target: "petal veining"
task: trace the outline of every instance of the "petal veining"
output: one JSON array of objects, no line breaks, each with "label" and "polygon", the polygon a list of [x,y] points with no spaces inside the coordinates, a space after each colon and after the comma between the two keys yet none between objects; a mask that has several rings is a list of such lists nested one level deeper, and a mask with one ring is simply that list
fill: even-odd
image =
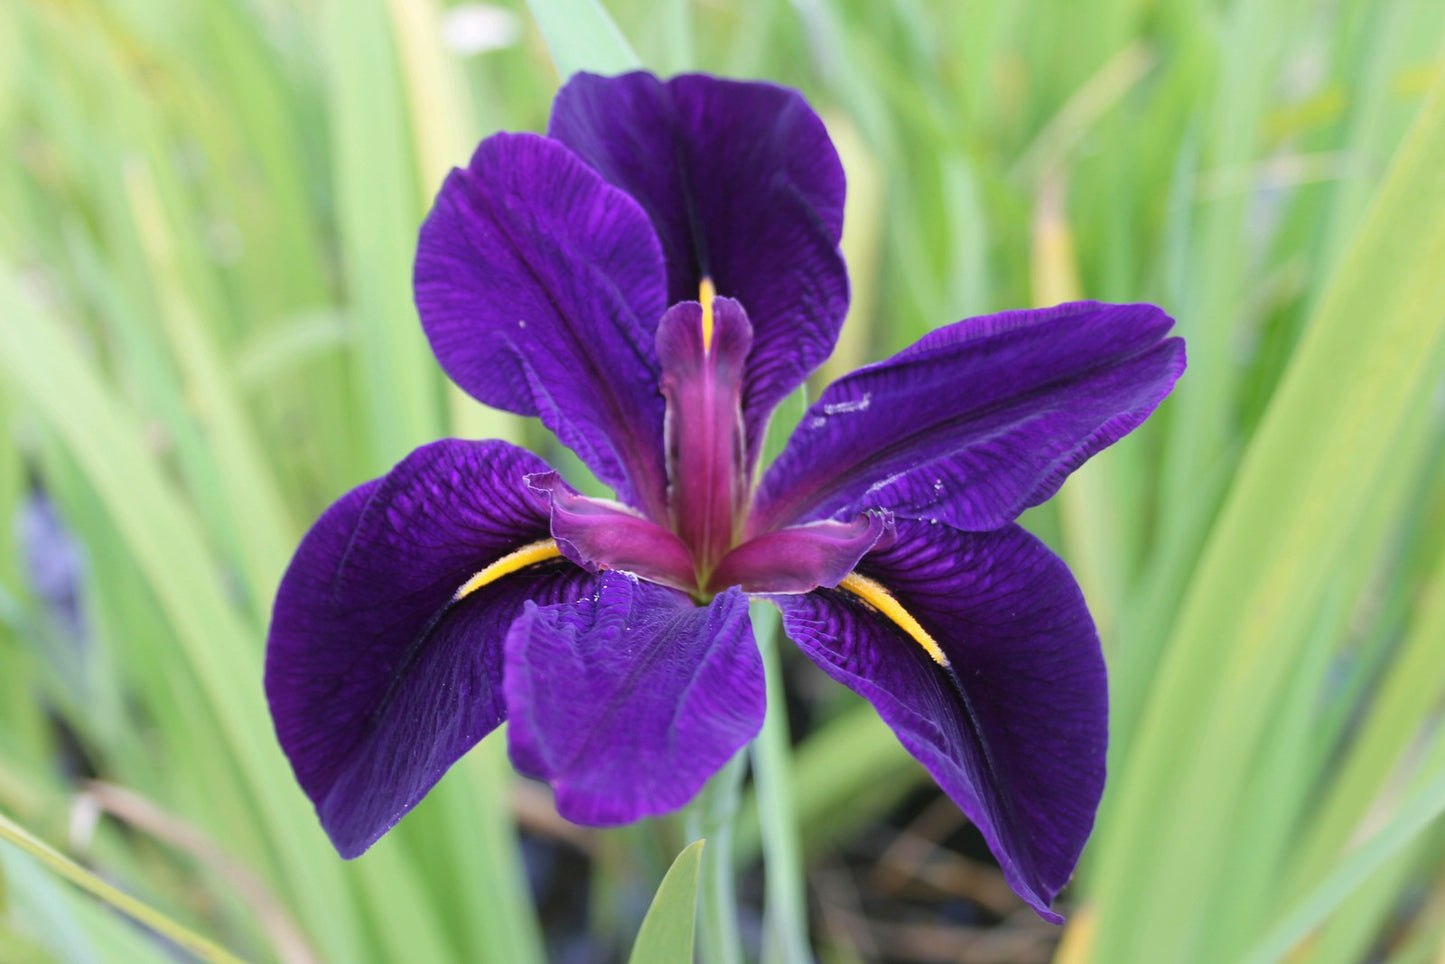
[{"label": "petal veining", "polygon": [[887,588],[873,579],[855,572],[851,572],[837,583],[837,588],[851,594],[866,603],[874,610],[887,619],[922,648],[932,660],[945,670],[952,671],[952,666],[946,654],[932,636],[897,600]]},{"label": "petal veining", "polygon": [[596,825],[617,824],[677,809],[693,797],[711,775],[759,732],[765,709],[762,663],[751,633],[746,596],[734,589],[718,595],[708,607],[695,607],[687,595],[616,572],[606,572],[594,596],[566,605],[528,605],[508,633],[505,682],[512,760],[519,770],[552,784],[560,814],[575,822]]},{"label": "petal veining", "polygon": [[934,519],[971,531],[997,528],[1052,495],[1077,465],[1140,425],[1168,393],[1184,368],[1183,341],[1165,337],[1173,321],[1153,305],[1108,305],[1084,301],[1039,311],[1021,311],[970,319],[936,331],[891,359],[861,369],[830,385],[810,409],[760,485],[748,531],[754,532],[879,505],[905,517]]},{"label": "petal veining", "polygon": [[505,634],[526,600],[561,603],[590,593],[596,578],[561,558],[540,558],[457,597],[475,573],[548,535],[546,505],[523,483],[523,476],[547,468],[537,457],[505,443],[447,440],[419,448],[383,478],[364,484],[335,503],[308,532],[282,581],[275,604],[267,648],[265,688],[281,744],[330,837],[343,856],[358,856],[419,801],[450,765],[505,717],[501,680]]},{"label": "petal veining", "polygon": [[665,481],[661,453],[663,406],[657,387],[659,373],[653,343],[655,327],[666,306],[665,274],[658,242],[644,213],[630,197],[608,184],[562,145],[535,134],[497,134],[481,142],[468,167],[451,172],[421,230],[415,272],[416,300],[424,328],[441,365],[460,386],[485,403],[522,414],[536,415],[602,479],[654,518],[663,518]]},{"label": "petal veining", "polygon": [[869,592],[822,589],[806,595],[773,596],[783,612],[786,631],[826,673],[869,699],[903,743],[979,827],[1014,890],[1047,919],[1058,921],[1049,905],[1068,880],[1092,826],[1104,782],[1107,735],[1107,697],[1105,671],[1097,636],[1081,595],[1066,567],[1039,541],[1015,525],[986,533],[969,533],[942,526],[899,519],[896,540],[864,558],[859,571],[905,613],[944,655],[941,661]]},{"label": "petal veining", "polygon": [[756,458],[770,411],[831,353],[848,304],[847,272],[839,252],[845,187],[843,170],[822,122],[797,92],[777,85],[686,74],[664,81],[643,72],[608,78],[584,73],[569,79],[554,103],[548,135],[564,142],[605,178],[637,198],[655,226],[667,263],[669,303],[695,299],[704,278],[710,278],[718,295],[736,298],[748,313],[754,332],[743,397],[749,461]]}]

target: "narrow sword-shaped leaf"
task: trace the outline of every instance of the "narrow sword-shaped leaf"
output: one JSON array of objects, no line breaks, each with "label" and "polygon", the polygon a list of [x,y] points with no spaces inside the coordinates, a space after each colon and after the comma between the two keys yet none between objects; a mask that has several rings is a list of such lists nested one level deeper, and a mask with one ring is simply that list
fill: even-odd
[{"label": "narrow sword-shaped leaf", "polygon": [[341,229],[341,252],[357,343],[371,451],[368,466],[377,475],[411,449],[441,435],[441,393],[433,361],[415,319],[408,274],[416,231],[421,218],[415,161],[411,153],[393,43],[383,0],[333,1],[326,4],[327,28],[321,35],[326,42],[337,212]]},{"label": "narrow sword-shaped leaf", "polygon": [[60,321],[23,301],[9,275],[0,264],[0,308],[9,319],[30,319],[21,323],[0,325],[0,367],[61,437],[112,514],[184,645],[179,655],[202,689],[231,752],[235,767],[247,782],[269,836],[277,843],[281,872],[304,917],[319,929],[318,943],[341,959],[364,960],[353,906],[345,897],[345,882],[323,839],[293,820],[297,798],[281,757],[253,737],[271,730],[260,702],[235,685],[235,680],[260,679],[260,659],[253,641],[256,628],[247,626],[208,575],[212,570],[205,542],[180,496],[151,459],[138,457],[146,448],[140,427],[113,393],[107,391],[74,344],[65,339]]},{"label": "narrow sword-shaped leaf", "polygon": [[[1392,166],[1363,225],[1308,329],[1241,466],[1193,581],[1132,754],[1124,767],[1108,814],[1095,889],[1102,910],[1097,951],[1100,961],[1166,956],[1199,921],[1194,915],[1222,841],[1228,839],[1229,800],[1234,800],[1259,737],[1262,715],[1281,685],[1307,624],[1328,584],[1327,573],[1349,540],[1348,520],[1359,518],[1382,473],[1391,471],[1391,445],[1401,426],[1429,398],[1440,369],[1445,332],[1439,324],[1438,305],[1445,301],[1445,276],[1436,269],[1445,257],[1445,181],[1439,177],[1438,157],[1445,151],[1445,82],[1438,82]],[[1250,686],[1225,692],[1222,683],[1247,678]],[[1339,391],[1340,372],[1353,373],[1348,393]],[[1167,870],[1173,884],[1161,888],[1158,875]]]}]

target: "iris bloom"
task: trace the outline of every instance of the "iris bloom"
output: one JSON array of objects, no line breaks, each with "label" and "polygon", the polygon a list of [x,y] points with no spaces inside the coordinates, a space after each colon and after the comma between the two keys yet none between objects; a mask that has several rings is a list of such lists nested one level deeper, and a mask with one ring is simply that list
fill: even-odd
[{"label": "iris bloom", "polygon": [[777,603],[787,635],[829,675],[862,695],[982,831],[1014,889],[1046,918],[1088,835],[1104,780],[1107,684],[1095,629],[1068,568],[1013,519],[1050,496],[1078,464],[1143,422],[1184,368],[1183,343],[1165,337],[1172,321],[1152,305],[1076,304],[962,320],[828,386],[760,480],[757,465],[770,412],[831,353],[849,298],[840,242],[845,178],[822,123],[796,92],[768,84],[637,73],[614,78],[578,74],[557,95],[547,136],[501,133],[482,141],[466,169],[451,172],[421,230],[414,289],[425,333],[448,376],[485,404],[540,418],[617,496],[616,501],[582,496],[533,454],[504,442],[445,440],[419,448],[384,477],[361,485],[328,509],[303,540],[278,592],[270,635],[265,682],[280,741],[338,851],[358,856],[420,800],[454,761],[505,719],[514,766],[554,787],[557,809],[576,823],[610,825],[679,808],[761,728],[765,679],[748,618],[749,593]]}]

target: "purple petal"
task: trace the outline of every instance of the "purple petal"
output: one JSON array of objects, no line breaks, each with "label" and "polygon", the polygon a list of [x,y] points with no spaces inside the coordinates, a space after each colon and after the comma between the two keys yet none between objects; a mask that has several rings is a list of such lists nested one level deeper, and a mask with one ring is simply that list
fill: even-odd
[{"label": "purple petal", "polygon": [[280,742],[337,850],[347,858],[361,854],[425,795],[451,764],[505,717],[501,685],[504,635],[527,599],[546,604],[575,599],[589,593],[596,578],[562,559],[534,566],[502,578],[453,604],[452,596],[473,574],[518,547],[548,536],[546,504],[523,483],[523,475],[547,469],[537,457],[505,443],[446,440],[418,449],[383,478],[362,485],[330,507],[304,538],[278,590],[268,641],[265,686]]},{"label": "purple petal", "polygon": [[711,277],[718,293],[741,301],[755,329],[744,394],[749,458],[756,456],[770,410],[831,353],[848,301],[846,270],[837,247],[841,232],[845,186],[843,170],[822,122],[797,92],[770,84],[685,75],[664,82],[645,72],[610,78],[578,73],[562,89],[555,102],[548,134],[566,144],[607,179],[636,198],[653,221],[667,261],[669,303],[697,299],[702,278]]},{"label": "purple petal", "polygon": [[460,386],[485,403],[523,414],[536,415],[600,477],[654,518],[663,518],[665,485],[661,448],[663,408],[653,341],[656,325],[666,307],[664,270],[656,236],[639,206],[555,142],[531,134],[497,134],[481,142],[467,169],[450,173],[421,231],[414,278],[417,304],[424,328],[441,365]]},{"label": "purple petal", "polygon": [[683,590],[690,590],[697,582],[692,558],[683,542],[671,531],[639,516],[619,503],[583,496],[566,485],[554,471],[528,477],[527,483],[551,502],[551,531],[565,557],[590,572],[614,569],[631,572],[644,578]]},{"label": "purple petal", "polygon": [[877,544],[892,527],[891,517],[885,512],[869,512],[849,522],[823,521],[783,529],[763,534],[733,549],[721,562],[710,579],[709,587],[715,589],[736,585],[750,593],[806,593],[820,586],[835,586],[856,567],[860,558]]},{"label": "purple petal", "polygon": [[559,812],[574,823],[612,825],[674,810],[691,799],[711,775],[759,731],[765,711],[763,669],[750,629],[746,596],[735,589],[719,594],[707,608],[696,607],[685,594],[616,573],[603,573],[598,595],[571,605],[527,606],[508,634],[505,683],[512,760],[519,770],[552,783]]},{"label": "purple petal", "polygon": [[1183,340],[1165,337],[1173,321],[1153,305],[1110,305],[1081,301],[1044,310],[1011,312],[966,320],[934,332],[893,358],[859,370],[831,385],[809,411],[760,486],[749,531],[758,532],[799,521],[883,506],[904,517],[931,518],[971,531],[1003,526],[1026,508],[1048,499],[1077,465],[1140,425],[1172,388],[1185,366]]},{"label": "purple petal", "polygon": [[1014,890],[1048,920],[1060,921],[1048,908],[1071,874],[1090,831],[1104,782],[1107,735],[1106,674],[1096,634],[1080,592],[1065,565],[1036,539],[1015,525],[988,533],[966,533],[941,525],[899,520],[897,540],[887,549],[868,555],[859,571],[882,584],[934,639],[952,667],[945,670],[893,622],[849,592],[824,589],[802,596],[777,596],[787,633],[830,675],[870,700],[906,747],[980,828]]}]

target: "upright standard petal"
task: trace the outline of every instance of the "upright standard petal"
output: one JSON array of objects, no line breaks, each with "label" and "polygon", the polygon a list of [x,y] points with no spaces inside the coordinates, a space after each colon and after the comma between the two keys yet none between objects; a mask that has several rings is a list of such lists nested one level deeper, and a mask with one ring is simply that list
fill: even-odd
[{"label": "upright standard petal", "polygon": [[[1048,907],[1069,878],[1090,831],[1104,783],[1107,736],[1107,700],[1105,670],[1096,633],[1080,592],[1064,564],[1036,539],[1015,525],[987,533],[966,533],[941,525],[899,521],[896,542],[866,557],[859,571],[873,581],[873,603],[891,606],[875,594],[880,588],[917,623],[912,633],[846,587],[798,596],[776,596],[787,632],[829,675],[867,698],[910,751],[979,827],[1013,888],[1047,920],[1061,920]],[[943,663],[916,636],[926,632]]]},{"label": "upright standard petal", "polygon": [[750,464],[757,453],[770,411],[832,352],[848,303],[846,270],[837,246],[841,233],[846,179],[823,123],[796,91],[766,83],[734,81],[688,74],[664,82],[645,72],[610,78],[579,73],[558,93],[548,134],[567,145],[608,180],[636,198],[654,222],[667,262],[669,303],[698,299],[701,280],[710,278],[718,294],[738,299],[753,324],[754,335],[743,398]]},{"label": "upright standard petal", "polygon": [[805,417],[760,486],[751,523],[752,533],[879,505],[907,518],[931,518],[966,530],[989,530],[1008,523],[1026,508],[1046,500],[1080,463],[1140,425],[1172,388],[1185,366],[1183,340],[1165,337],[1173,320],[1151,304],[1111,305],[1083,301],[1043,310],[1011,312],[966,320],[938,330],[892,358],[856,371],[828,387]]},{"label": "upright standard petal", "polygon": [[456,600],[457,591],[477,572],[520,547],[548,537],[546,502],[525,485],[523,477],[547,468],[537,457],[505,443],[446,440],[418,449],[383,478],[362,485],[334,504],[308,532],[282,581],[275,604],[267,648],[265,687],[280,742],[337,850],[347,858],[361,854],[420,800],[454,762],[505,717],[501,683],[504,636],[526,599],[546,603],[574,600],[590,593],[596,578],[561,558],[522,569]]},{"label": "upright standard petal", "polygon": [[653,334],[666,305],[666,277],[657,239],[644,213],[630,197],[608,184],[560,144],[531,134],[496,134],[481,143],[467,168],[450,173],[421,231],[415,270],[415,293],[422,324],[442,367],[460,386],[485,403],[540,419],[602,479],[654,519],[665,520],[665,476],[660,445],[664,406],[657,389],[659,373]]},{"label": "upright standard petal", "polygon": [[692,798],[708,778],[759,731],[765,712],[763,669],[751,632],[746,597],[736,589],[720,594],[705,608],[695,606],[685,594],[610,571],[601,576],[599,593],[574,605],[528,605],[508,634],[505,683],[512,759],[519,770],[552,783],[559,812],[573,822],[596,825],[618,824],[676,809]]}]

